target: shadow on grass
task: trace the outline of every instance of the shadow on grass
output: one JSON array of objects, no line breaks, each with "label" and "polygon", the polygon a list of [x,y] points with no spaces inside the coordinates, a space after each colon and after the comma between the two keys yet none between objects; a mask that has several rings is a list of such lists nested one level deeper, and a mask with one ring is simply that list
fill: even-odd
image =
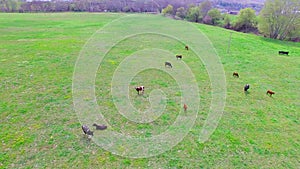
[{"label": "shadow on grass", "polygon": [[244,91],[245,96],[249,95],[251,93],[248,91]]}]

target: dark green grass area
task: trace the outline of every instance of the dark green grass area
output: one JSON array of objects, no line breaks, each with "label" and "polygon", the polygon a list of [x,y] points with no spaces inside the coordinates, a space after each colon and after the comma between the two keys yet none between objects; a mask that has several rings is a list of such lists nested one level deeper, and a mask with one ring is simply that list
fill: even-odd
[{"label": "dark green grass area", "polygon": [[[233,32],[229,51],[228,44],[231,31],[215,27],[195,24],[195,26],[209,38],[214,46],[224,66],[227,84],[227,98],[224,113],[218,127],[208,141],[202,144],[198,142],[199,135],[209,109],[211,87],[208,75],[203,64],[191,51],[185,51],[179,42],[168,38],[149,34],[132,37],[121,42],[108,53],[102,62],[96,76],[96,96],[106,118],[114,130],[132,135],[147,137],[162,133],[175,119],[182,107],[179,101],[181,95],[175,80],[164,72],[152,69],[141,72],[134,77],[129,85],[131,89],[137,85],[142,84],[148,87],[144,96],[137,96],[135,89],[130,91],[130,98],[134,106],[144,111],[149,105],[148,98],[150,90],[159,88],[167,95],[166,112],[155,121],[148,124],[137,124],[120,115],[114,105],[110,92],[111,80],[115,69],[124,58],[141,49],[143,45],[154,48],[161,48],[177,54],[183,53],[183,61],[190,67],[196,78],[200,91],[201,103],[199,115],[194,126],[182,142],[170,150],[158,156],[145,159],[131,159],[118,156],[104,150],[83,136],[79,121],[73,108],[72,95],[72,79],[75,63],[80,51],[85,43],[94,32],[113,20],[123,16],[123,14],[56,13],[40,14],[4,14],[0,15],[0,121],[1,133],[0,168],[161,168],[298,168],[300,164],[300,137],[299,133],[300,123],[299,105],[300,95],[300,44],[296,43],[279,41],[241,33]],[[250,84],[249,94],[243,93],[243,87],[246,83]],[[278,50],[286,50],[290,52],[289,56],[278,55]],[[265,94],[268,89],[274,90],[276,94],[270,97]],[[231,77],[234,71],[239,72],[240,78]],[[124,30],[131,26],[132,24],[124,25]],[[178,62],[174,56],[170,61]]]}]

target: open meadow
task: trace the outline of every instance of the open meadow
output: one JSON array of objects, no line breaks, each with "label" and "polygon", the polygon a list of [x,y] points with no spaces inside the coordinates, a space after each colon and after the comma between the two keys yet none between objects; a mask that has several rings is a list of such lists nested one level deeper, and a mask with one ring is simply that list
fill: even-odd
[{"label": "open meadow", "polygon": [[[300,168],[300,43],[289,42],[274,40],[253,35],[235,32],[217,27],[191,23],[210,40],[223,65],[226,79],[226,101],[223,114],[215,131],[205,143],[199,143],[199,134],[207,117],[212,99],[212,88],[209,75],[204,64],[191,50],[184,50],[184,44],[168,37],[155,34],[143,34],[126,38],[113,47],[104,57],[99,67],[95,81],[95,95],[101,112],[113,130],[124,134],[146,138],[161,134],[173,124],[182,109],[181,98],[182,94],[176,80],[162,70],[153,69],[142,71],[132,78],[129,85],[129,98],[132,105],[140,110],[146,110],[150,105],[148,98],[152,96],[151,90],[164,91],[166,110],[151,123],[135,123],[121,115],[115,105],[119,98],[113,98],[111,94],[111,81],[117,67],[127,56],[136,54],[142,57],[145,46],[155,50],[158,46],[165,51],[158,50],[152,56],[154,60],[159,59],[161,54],[171,54],[169,61],[173,62],[174,68],[164,68],[168,70],[176,70],[183,62],[188,66],[195,77],[201,101],[198,114],[193,126],[181,142],[162,154],[146,158],[130,158],[117,155],[103,149],[83,134],[81,127],[81,121],[74,109],[72,90],[72,79],[77,59],[85,44],[95,32],[114,20],[124,16],[126,14],[102,13],[34,13],[22,14],[0,13],[0,136],[1,140],[0,159],[0,168]],[[150,21],[155,26],[169,27],[159,24],[168,18],[157,15]],[[146,87],[144,95],[138,97],[134,87],[142,83]],[[131,22],[118,28],[125,32],[137,23]],[[245,94],[243,88],[245,84],[250,84],[249,94]],[[265,94],[269,88],[276,93],[271,97]],[[278,55],[278,50],[289,51],[289,55]],[[174,53],[183,55],[182,60],[176,60]],[[232,77],[232,72],[238,72],[240,77]],[[228,47],[229,38],[231,32],[230,51]]]}]

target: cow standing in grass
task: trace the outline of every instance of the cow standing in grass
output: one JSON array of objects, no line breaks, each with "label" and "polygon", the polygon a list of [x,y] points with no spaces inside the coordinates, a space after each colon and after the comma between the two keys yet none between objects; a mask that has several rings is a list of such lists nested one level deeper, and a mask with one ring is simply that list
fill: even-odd
[{"label": "cow standing in grass", "polygon": [[189,50],[189,48],[186,44],[185,49],[188,50]]},{"label": "cow standing in grass", "polygon": [[172,64],[169,62],[165,62],[165,67],[167,67],[167,66],[171,68],[172,68]]},{"label": "cow standing in grass", "polygon": [[247,83],[244,87],[244,92],[247,92],[250,87],[249,83],[248,85]]},{"label": "cow standing in grass", "polygon": [[107,126],[105,125],[99,125],[95,123],[92,125],[96,127],[96,130],[103,130],[107,129]]},{"label": "cow standing in grass", "polygon": [[84,133],[85,134],[89,136],[93,136],[93,131],[90,130],[88,126],[84,125],[82,125],[82,129]]},{"label": "cow standing in grass", "polygon": [[145,90],[144,86],[138,86],[140,87],[135,87],[135,88],[138,93],[139,96],[140,92],[143,94],[144,92],[144,88]]},{"label": "cow standing in grass", "polygon": [[267,90],[266,94],[272,96],[274,94],[276,93],[271,90]]},{"label": "cow standing in grass", "polygon": [[182,55],[176,55],[177,60],[178,59],[182,59]]},{"label": "cow standing in grass", "polygon": [[238,72],[233,72],[233,77],[238,77],[239,79],[239,75]]},{"label": "cow standing in grass", "polygon": [[165,62],[165,67],[167,67],[167,66],[171,68],[172,68],[172,64],[169,62]]},{"label": "cow standing in grass", "polygon": [[279,51],[279,53],[278,51],[279,55],[288,55],[290,53],[287,51]]},{"label": "cow standing in grass", "polygon": [[186,104],[185,103],[183,107],[185,112],[187,111],[187,107],[188,108]]}]

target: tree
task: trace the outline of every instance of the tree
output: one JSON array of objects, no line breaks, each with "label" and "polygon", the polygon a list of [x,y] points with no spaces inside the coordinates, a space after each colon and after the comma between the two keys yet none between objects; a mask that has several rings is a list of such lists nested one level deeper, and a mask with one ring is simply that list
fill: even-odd
[{"label": "tree", "polygon": [[197,6],[190,6],[187,13],[187,20],[190,21],[195,22],[199,22],[202,18],[200,10],[201,9]]},{"label": "tree", "polygon": [[162,10],[163,15],[173,15],[173,6],[169,4],[167,7]]},{"label": "tree", "polygon": [[182,19],[184,19],[186,16],[186,12],[184,8],[185,7],[179,7],[181,8],[177,8],[176,15],[178,17]]},{"label": "tree", "polygon": [[297,32],[300,28],[300,1],[298,0],[266,0],[264,7],[261,12],[259,16],[259,23],[258,27],[260,31],[261,32],[266,35],[270,37],[270,38],[283,40],[290,36],[299,36],[299,30],[297,34]]},{"label": "tree", "polygon": [[229,28],[231,27],[231,20],[229,14],[225,14],[224,21],[224,27],[228,29]]},{"label": "tree", "polygon": [[205,1],[200,4],[200,8],[201,14],[204,18],[208,13],[208,11],[212,9],[212,5],[210,1],[208,0]]},{"label": "tree", "polygon": [[22,2],[17,0],[0,0],[0,11],[7,12],[17,12],[21,9],[20,8]]},{"label": "tree", "polygon": [[212,18],[208,15],[206,15],[203,19],[202,17],[202,22],[205,24],[212,24]]},{"label": "tree", "polygon": [[234,27],[236,31],[237,30],[240,31],[249,32],[255,30],[256,30],[257,22],[256,15],[254,10],[250,8],[246,8],[241,10],[240,11],[240,12],[238,16],[237,15],[237,20]]},{"label": "tree", "polygon": [[211,18],[211,24],[213,25],[217,25],[222,18],[221,12],[217,9],[216,8],[212,8],[214,9],[209,10],[207,15]]}]

